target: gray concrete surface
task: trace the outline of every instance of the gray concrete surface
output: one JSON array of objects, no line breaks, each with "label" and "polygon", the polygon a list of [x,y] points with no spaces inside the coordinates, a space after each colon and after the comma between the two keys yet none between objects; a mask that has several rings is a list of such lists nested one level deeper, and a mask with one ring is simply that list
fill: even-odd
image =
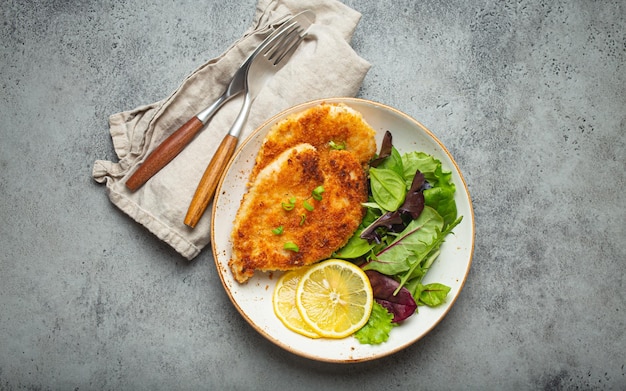
[{"label": "gray concrete surface", "polygon": [[108,115],[158,100],[170,93],[190,71],[208,59],[217,56],[249,26],[256,1],[222,2],[107,0],[99,2],[71,1],[11,1],[2,3],[0,21],[0,390],[285,389],[436,389],[440,390],[543,389],[626,389],[625,287],[626,237],[626,4],[619,0],[600,1],[486,0],[475,1],[347,0],[363,15],[352,46],[373,65],[358,96],[392,105],[423,122],[447,145],[459,163],[472,193],[476,217],[476,245],[472,270],[459,300],[443,322],[429,335],[404,351],[377,361],[346,365],[313,362],[283,351],[255,332],[232,307],[221,285],[208,250],[190,264],[110,204],[103,188],[89,177],[95,159],[114,159],[107,123]]}]

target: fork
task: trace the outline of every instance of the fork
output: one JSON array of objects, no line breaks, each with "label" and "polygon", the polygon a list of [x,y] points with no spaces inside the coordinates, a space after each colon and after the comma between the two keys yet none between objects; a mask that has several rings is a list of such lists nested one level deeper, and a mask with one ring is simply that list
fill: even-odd
[{"label": "fork", "polygon": [[289,25],[294,20],[301,20],[303,14],[313,16],[312,12],[307,10],[290,18],[282,23],[280,27],[267,37],[250,55],[239,67],[223,94],[210,106],[204,109],[189,120],[164,140],[154,151],[149,154],[141,165],[129,178],[125,183],[126,187],[133,192],[138,189],[176,157],[194,138],[223,105],[246,90],[246,79],[247,71],[253,59],[270,45],[277,45],[275,38],[284,31],[282,26]]},{"label": "fork", "polygon": [[204,213],[215,192],[218,183],[237,146],[239,135],[247,119],[252,102],[258,93],[278,70],[282,68],[295,51],[306,35],[311,22],[306,13],[297,14],[292,20],[281,27],[281,32],[274,37],[273,43],[256,56],[249,66],[246,76],[246,88],[243,105],[229,132],[222,141],[204,173],[196,190],[187,212],[184,222],[187,226],[194,228]]}]

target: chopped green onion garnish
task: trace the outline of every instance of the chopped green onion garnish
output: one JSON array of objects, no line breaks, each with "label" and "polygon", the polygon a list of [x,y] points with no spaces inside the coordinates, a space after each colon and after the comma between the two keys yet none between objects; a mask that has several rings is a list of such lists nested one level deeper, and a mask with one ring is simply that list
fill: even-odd
[{"label": "chopped green onion garnish", "polygon": [[322,200],[322,194],[324,191],[324,189],[322,185],[321,185],[317,187],[312,191],[312,196],[315,200],[320,201]]},{"label": "chopped green onion garnish", "polygon": [[302,214],[301,217],[300,224],[298,225],[303,225],[305,223],[306,219],[306,215],[304,214]]},{"label": "chopped green onion garnish", "polygon": [[283,208],[284,209],[288,211],[293,210],[295,206],[296,200],[296,198],[295,197],[291,197],[288,203],[283,202],[281,204]]},{"label": "chopped green onion garnish", "polygon": [[340,150],[344,150],[346,147],[345,142],[343,142],[339,144],[335,143],[332,139],[329,143],[329,145],[331,149]]},{"label": "chopped green onion garnish", "polygon": [[291,251],[298,252],[299,250],[299,248],[295,243],[291,242],[286,242],[283,247],[284,247],[285,250],[289,250]]},{"label": "chopped green onion garnish", "polygon": [[272,229],[272,232],[277,235],[281,235],[282,234],[284,230],[283,226],[280,226],[274,229]]},{"label": "chopped green onion garnish", "polygon": [[306,210],[311,211],[315,210],[314,209],[313,205],[311,205],[308,201],[304,200],[303,202],[303,206]]}]

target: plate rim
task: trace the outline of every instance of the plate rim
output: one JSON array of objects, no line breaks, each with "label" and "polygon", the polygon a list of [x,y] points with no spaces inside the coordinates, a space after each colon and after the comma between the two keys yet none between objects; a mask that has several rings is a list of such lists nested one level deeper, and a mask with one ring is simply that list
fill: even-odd
[{"label": "plate rim", "polygon": [[[210,232],[211,247],[215,266],[223,288],[232,304],[249,325],[266,339],[290,353],[316,361],[335,363],[347,363],[364,362],[379,359],[394,354],[411,346],[431,332],[436,326],[440,324],[454,306],[465,285],[472,265],[475,246],[475,219],[472,198],[464,176],[453,156],[437,136],[419,121],[398,109],[382,103],[367,99],[351,97],[334,97],[317,99],[304,102],[289,107],[279,112],[263,122],[240,142],[222,174],[218,183],[212,205]],[[469,246],[469,259],[462,278],[459,282],[458,292],[451,300],[439,318],[428,327],[423,334],[401,345],[370,357],[366,357],[343,359],[325,358],[294,349],[277,338],[271,335],[253,321],[237,302],[226,282],[225,276],[228,272],[228,267],[224,272],[219,268],[225,268],[218,262],[218,257],[215,238],[215,219],[220,193],[227,175],[235,161],[245,147],[266,127],[284,117],[289,113],[295,113],[322,103],[345,103],[348,107],[352,103],[368,105],[392,112],[408,121],[413,123],[428,135],[448,157],[458,174],[466,194],[470,213],[470,222],[471,242]]]}]

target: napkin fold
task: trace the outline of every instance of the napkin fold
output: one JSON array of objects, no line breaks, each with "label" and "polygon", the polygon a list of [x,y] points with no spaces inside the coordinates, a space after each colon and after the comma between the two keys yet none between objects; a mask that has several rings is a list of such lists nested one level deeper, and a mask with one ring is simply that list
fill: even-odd
[{"label": "napkin fold", "polygon": [[126,188],[125,181],[156,147],[190,118],[215,101],[224,91],[238,67],[266,36],[276,22],[306,9],[312,10],[317,17],[307,37],[289,61],[261,91],[253,103],[249,117],[240,135],[240,140],[244,140],[255,128],[274,115],[291,106],[311,100],[333,97],[355,96],[370,66],[368,62],[357,55],[350,45],[352,34],[361,17],[360,13],[335,0],[259,0],[251,27],[219,57],[210,60],[191,73],[174,92],[160,101],[109,116],[111,138],[118,158],[117,162],[98,160],[94,163],[92,175],[96,182],[106,184],[106,191],[111,202],[187,259],[192,260],[210,241],[211,204],[195,228],[190,228],[183,223],[189,205],[198,184],[215,150],[229,129],[241,107],[242,99],[238,97],[225,104],[209,122],[197,137],[171,162],[134,193]]}]

